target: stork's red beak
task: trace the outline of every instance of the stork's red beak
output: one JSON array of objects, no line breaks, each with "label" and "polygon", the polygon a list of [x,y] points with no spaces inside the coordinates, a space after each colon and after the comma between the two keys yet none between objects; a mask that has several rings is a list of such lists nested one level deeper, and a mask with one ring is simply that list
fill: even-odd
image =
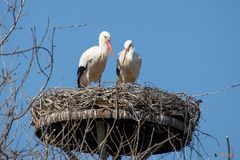
[{"label": "stork's red beak", "polygon": [[108,42],[107,40],[106,44],[108,49],[112,55],[114,55],[114,51],[113,53],[112,47],[109,40]]}]

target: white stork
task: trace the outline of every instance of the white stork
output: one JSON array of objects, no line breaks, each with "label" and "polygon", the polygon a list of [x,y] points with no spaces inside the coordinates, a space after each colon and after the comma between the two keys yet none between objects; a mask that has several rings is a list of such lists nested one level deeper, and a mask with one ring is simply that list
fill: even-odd
[{"label": "white stork", "polygon": [[81,56],[79,62],[78,70],[77,73],[78,77],[77,81],[78,85],[79,88],[84,87],[91,84],[91,82],[95,82],[93,83],[99,82],[99,86],[100,85],[101,79],[101,77],[106,65],[108,57],[108,54],[111,53],[113,54],[112,48],[110,43],[111,37],[111,36],[108,32],[104,31],[100,33],[99,38],[99,46],[94,46],[86,50]]},{"label": "white stork", "polygon": [[131,40],[127,40],[124,44],[124,50],[121,52],[117,61],[117,70],[118,82],[125,83],[134,83],[137,79],[139,75],[140,70],[142,61],[141,57],[135,52],[135,49],[133,44]]}]

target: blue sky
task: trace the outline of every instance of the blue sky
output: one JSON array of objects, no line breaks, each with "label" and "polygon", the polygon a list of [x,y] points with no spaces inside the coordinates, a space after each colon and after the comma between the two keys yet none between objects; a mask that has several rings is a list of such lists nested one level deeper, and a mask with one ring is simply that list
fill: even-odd
[{"label": "blue sky", "polygon": [[[173,92],[185,92],[189,94],[194,94],[207,92],[217,90],[240,82],[240,8],[240,1],[234,0],[229,1],[225,0],[195,0],[178,1],[180,0],[138,1],[134,0],[130,1],[125,0],[117,1],[106,0],[98,1],[89,0],[85,1],[74,0],[68,1],[50,0],[52,1],[43,0],[39,1],[27,1],[23,12],[29,15],[23,16],[19,25],[25,29],[21,32],[16,34],[19,36],[11,42],[14,46],[24,39],[30,42],[22,44],[22,47],[30,47],[31,37],[30,28],[35,25],[40,36],[44,33],[47,23],[48,16],[50,17],[51,27],[55,26],[88,23],[85,27],[57,31],[56,36],[55,64],[54,69],[53,76],[48,87],[62,86],[67,87],[76,87],[76,74],[79,58],[84,50],[94,45],[98,45],[98,37],[100,32],[104,30],[109,31],[112,37],[112,45],[115,56],[110,55],[107,66],[102,78],[103,81],[113,81],[116,79],[115,70],[117,55],[123,48],[125,40],[130,39],[134,42],[137,52],[141,55],[143,60],[142,67],[139,79],[139,83],[150,82],[160,88]],[[201,135],[201,140],[206,150],[211,156],[215,153],[226,153],[226,149],[225,136],[229,136],[233,150],[237,156],[240,156],[239,150],[240,146],[239,136],[240,134],[239,118],[240,108],[240,88],[236,88],[219,94],[203,97],[203,102],[201,106],[202,118],[200,125],[200,130],[216,137],[220,141],[220,146],[212,139]],[[30,92],[34,93],[35,85],[29,83],[27,87]],[[37,77],[32,77],[32,79],[37,81]],[[214,156],[209,159],[215,159]]]}]

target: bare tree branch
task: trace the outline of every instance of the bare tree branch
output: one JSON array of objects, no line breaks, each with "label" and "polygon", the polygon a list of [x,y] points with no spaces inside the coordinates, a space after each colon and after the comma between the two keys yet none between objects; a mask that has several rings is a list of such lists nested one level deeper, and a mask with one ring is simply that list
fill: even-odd
[{"label": "bare tree branch", "polygon": [[[15,28],[18,22],[20,17],[21,17],[22,10],[24,6],[25,2],[25,0],[21,0],[20,8],[16,17],[15,18],[14,12],[15,14],[15,11],[11,12],[13,13],[13,18],[14,16],[13,20],[13,24],[9,31],[8,31],[4,37],[0,42],[0,48],[1,48],[3,44],[4,44],[11,34]],[[15,1],[15,5],[16,3],[18,1]],[[16,8],[15,6],[14,9]]]}]

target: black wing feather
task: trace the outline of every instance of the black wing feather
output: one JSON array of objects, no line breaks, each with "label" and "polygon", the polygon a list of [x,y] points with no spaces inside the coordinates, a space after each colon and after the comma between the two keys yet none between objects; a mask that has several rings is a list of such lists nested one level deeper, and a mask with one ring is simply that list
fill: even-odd
[{"label": "black wing feather", "polygon": [[120,73],[120,67],[119,60],[118,58],[117,63],[116,72],[119,79]]},{"label": "black wing feather", "polygon": [[83,66],[79,66],[81,67],[78,67],[77,74],[78,76],[77,80],[78,88],[82,88],[81,84],[80,83],[80,79],[83,74],[83,73],[86,69],[87,68]]}]

